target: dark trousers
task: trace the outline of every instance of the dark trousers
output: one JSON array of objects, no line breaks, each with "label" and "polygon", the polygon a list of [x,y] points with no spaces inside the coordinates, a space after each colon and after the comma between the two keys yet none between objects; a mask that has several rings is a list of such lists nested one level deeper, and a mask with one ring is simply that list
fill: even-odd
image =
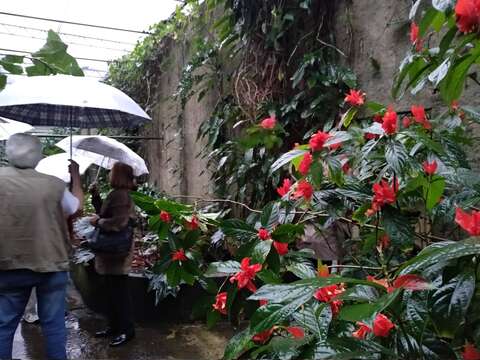
[{"label": "dark trousers", "polygon": [[126,275],[104,275],[107,299],[107,311],[106,313],[108,321],[108,325],[116,335],[121,334],[125,334],[130,335],[134,334],[134,328],[131,297],[129,289],[128,276]]}]

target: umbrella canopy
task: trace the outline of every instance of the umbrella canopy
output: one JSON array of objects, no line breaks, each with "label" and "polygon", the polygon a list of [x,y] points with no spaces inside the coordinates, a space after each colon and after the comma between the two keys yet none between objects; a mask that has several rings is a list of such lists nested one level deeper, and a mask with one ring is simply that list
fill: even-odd
[{"label": "umbrella canopy", "polygon": [[0,92],[0,115],[36,126],[57,126],[62,127],[67,126],[81,128],[135,127],[152,119],[128,96],[118,89],[90,78],[65,75],[53,75],[51,76],[36,76],[17,79]]},{"label": "umbrella canopy", "polygon": [[31,125],[16,121],[4,118],[0,118],[0,141],[8,139],[13,134],[26,132],[32,130],[33,128]]},{"label": "umbrella canopy", "polygon": [[131,166],[133,168],[135,177],[149,173],[144,160],[132,150],[125,145],[114,139],[104,136],[72,136],[72,138],[68,137],[60,141],[55,145],[68,152],[72,146],[72,152],[74,156],[88,158],[97,165],[109,169],[111,169],[116,162],[121,162]]},{"label": "umbrella canopy", "polygon": [[[40,161],[35,170],[42,173],[54,176],[61,179],[67,183],[70,182],[71,177],[68,169],[69,163],[70,155],[66,153],[62,153],[60,154],[52,155],[45,158]],[[93,161],[91,159],[79,156],[73,156],[73,160],[79,164],[79,170],[80,174],[84,174],[88,167],[92,165]]]}]

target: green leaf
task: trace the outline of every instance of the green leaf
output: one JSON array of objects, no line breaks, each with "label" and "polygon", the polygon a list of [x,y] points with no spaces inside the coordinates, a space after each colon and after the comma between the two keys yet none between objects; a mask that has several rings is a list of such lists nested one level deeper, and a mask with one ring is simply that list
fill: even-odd
[{"label": "green leaf", "polygon": [[428,210],[432,210],[438,203],[444,192],[445,186],[445,180],[442,176],[434,175],[431,180],[429,184],[427,182],[427,188],[424,187],[424,197],[426,200],[426,206]]},{"label": "green leaf", "polygon": [[269,231],[272,231],[279,221],[280,207],[279,203],[277,202],[273,202],[268,204],[263,208],[262,213],[260,219],[261,225]]},{"label": "green leaf", "polygon": [[453,339],[459,328],[465,324],[467,312],[473,295],[475,290],[475,276],[472,269],[467,269],[440,288],[432,295],[432,314],[437,331],[439,336]]},{"label": "green leaf", "polygon": [[131,192],[130,195],[132,198],[136,206],[143,210],[148,214],[150,215],[155,214],[159,215],[159,211],[158,209],[155,205],[155,199],[147,195],[137,192]]},{"label": "green leaf", "polygon": [[296,322],[297,322],[303,327],[307,329],[314,334],[319,341],[326,341],[327,339],[329,327],[332,320],[332,313],[329,304],[324,303],[320,304],[314,302],[313,305],[306,306],[302,309],[294,314],[293,316]]},{"label": "green leaf", "polygon": [[211,310],[209,310],[207,314],[207,325],[208,329],[210,329],[214,327],[221,318],[221,314],[217,311],[213,309]]},{"label": "green leaf", "polygon": [[419,27],[419,37],[423,37],[428,29],[436,19],[436,17],[442,12],[440,12],[434,8],[429,8],[425,14],[420,22]]},{"label": "green leaf", "polygon": [[171,215],[176,216],[182,215],[186,213],[190,216],[194,208],[190,205],[187,205],[176,202],[171,200],[165,199],[159,199],[154,202],[154,203],[156,207],[160,210],[166,211],[170,213]]},{"label": "green leaf", "polygon": [[257,272],[257,277],[265,283],[268,284],[280,284],[282,283],[282,279],[279,274],[269,269],[263,269],[263,270],[258,273]]},{"label": "green leaf", "polygon": [[415,292],[404,292],[405,315],[405,319],[408,321],[410,326],[418,336],[421,336],[425,330],[428,324],[429,319],[428,308],[428,292],[413,293]]},{"label": "green leaf", "polygon": [[0,65],[8,72],[12,74],[17,75],[23,74],[23,67],[6,61],[2,59],[0,59]]},{"label": "green leaf", "polygon": [[386,160],[390,167],[395,173],[400,174],[405,166],[408,159],[408,155],[407,151],[405,147],[400,141],[391,140],[386,143],[385,149],[385,156]]},{"label": "green leaf", "polygon": [[398,296],[401,292],[398,288],[392,292],[386,294],[379,298],[376,302],[343,306],[339,314],[339,318],[343,320],[350,321],[373,321],[374,317],[388,307]]},{"label": "green leaf", "polygon": [[232,360],[236,359],[241,356],[241,354],[248,350],[250,348],[254,346],[254,343],[250,340],[254,334],[250,331],[250,328],[246,328],[246,329],[238,333],[231,338],[227,344],[225,349],[224,356],[224,360]]},{"label": "green leaf", "polygon": [[366,107],[374,113],[380,113],[386,109],[386,108],[383,104],[374,102],[366,102]]},{"label": "green leaf", "polygon": [[275,241],[284,242],[294,242],[298,236],[304,235],[304,224],[282,224],[275,228],[271,235]]},{"label": "green leaf", "polygon": [[350,107],[347,112],[343,114],[341,119],[340,122],[341,126],[339,126],[340,129],[342,125],[344,128],[348,128],[356,114],[357,114],[358,110],[356,107]]},{"label": "green leaf", "polygon": [[276,171],[285,165],[289,163],[295,159],[299,159],[300,160],[306,152],[309,152],[307,150],[295,149],[284,154],[271,165],[270,172],[272,173]]},{"label": "green leaf", "polygon": [[287,265],[286,269],[291,272],[296,276],[301,279],[314,278],[317,276],[317,272],[312,263],[308,261],[304,262],[297,262],[297,261],[289,265]]},{"label": "green leaf", "polygon": [[7,81],[7,76],[6,76],[2,74],[0,74],[0,91],[4,89],[6,85]]},{"label": "green leaf", "polygon": [[228,219],[221,222],[221,228],[225,235],[233,237],[243,242],[247,242],[257,236],[257,232],[254,227],[239,219]]},{"label": "green leaf", "polygon": [[14,64],[22,64],[24,61],[24,56],[16,55],[7,55],[2,58],[3,61]]},{"label": "green leaf", "polygon": [[174,287],[178,286],[180,284],[181,276],[181,266],[180,268],[179,262],[172,262],[170,266],[168,268],[166,272],[167,279],[169,286]]},{"label": "green leaf", "polygon": [[236,261],[230,260],[229,261],[221,262],[214,262],[210,263],[208,268],[205,273],[206,278],[207,277],[222,277],[228,275],[234,274],[240,271],[240,263]]},{"label": "green leaf", "polygon": [[397,245],[405,249],[410,248],[413,244],[415,239],[415,235],[413,227],[410,222],[409,218],[404,215],[397,209],[393,207],[389,206],[385,206],[382,211],[383,219],[383,224],[385,231],[393,242]]},{"label": "green leaf", "polygon": [[399,275],[411,273],[425,269],[432,265],[436,265],[439,263],[445,263],[450,260],[457,259],[462,257],[480,254],[480,244],[478,244],[476,238],[471,238],[464,241],[456,242],[441,242],[430,245],[421,251],[418,255],[404,263],[402,265],[397,272],[397,276]]},{"label": "green leaf", "polygon": [[263,264],[265,261],[271,249],[271,248],[273,241],[271,240],[259,240],[253,249],[251,256],[252,262],[251,261],[252,264],[256,263]]}]

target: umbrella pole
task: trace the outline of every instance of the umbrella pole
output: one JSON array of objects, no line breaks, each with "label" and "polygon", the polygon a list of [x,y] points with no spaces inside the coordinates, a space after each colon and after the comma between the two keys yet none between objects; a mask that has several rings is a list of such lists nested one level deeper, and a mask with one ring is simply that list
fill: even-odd
[{"label": "umbrella pole", "polygon": [[98,167],[96,175],[94,182],[95,183],[97,183],[100,171],[103,166],[105,159],[105,155],[102,160],[101,165]]}]

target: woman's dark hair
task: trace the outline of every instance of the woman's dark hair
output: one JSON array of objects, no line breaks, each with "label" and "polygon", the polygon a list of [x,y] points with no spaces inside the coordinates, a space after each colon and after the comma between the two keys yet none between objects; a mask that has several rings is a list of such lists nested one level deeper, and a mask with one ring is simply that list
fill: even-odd
[{"label": "woman's dark hair", "polygon": [[134,179],[133,171],[132,167],[126,164],[120,162],[116,162],[113,166],[111,170],[110,185],[115,189],[122,189],[135,190],[136,187]]}]

